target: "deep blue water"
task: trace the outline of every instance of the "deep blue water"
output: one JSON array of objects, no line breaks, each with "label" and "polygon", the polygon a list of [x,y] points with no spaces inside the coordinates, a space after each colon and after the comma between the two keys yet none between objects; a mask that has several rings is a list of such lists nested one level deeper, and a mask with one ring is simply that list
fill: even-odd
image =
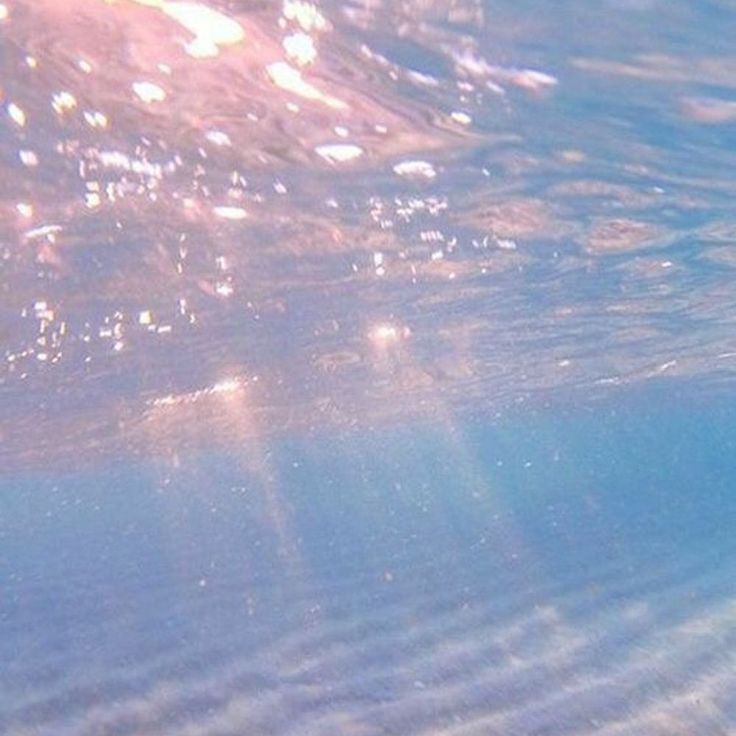
[{"label": "deep blue water", "polygon": [[660,0],[561,2],[478,0],[296,3],[17,0],[1,4],[0,227],[0,733],[12,736],[588,736],[715,736],[736,733],[736,493],[734,124],[736,117],[735,13],[731,3]]}]

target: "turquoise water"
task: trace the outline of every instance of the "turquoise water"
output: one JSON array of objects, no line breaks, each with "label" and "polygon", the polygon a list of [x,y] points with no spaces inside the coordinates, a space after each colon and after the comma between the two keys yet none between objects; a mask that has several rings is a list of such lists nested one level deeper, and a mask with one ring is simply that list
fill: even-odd
[{"label": "turquoise water", "polygon": [[280,3],[20,0],[0,5],[3,53],[0,204],[0,732],[15,736],[140,735],[427,736],[713,735],[734,733],[735,512],[734,276],[734,13],[729,3],[644,0],[621,2],[369,2]]}]

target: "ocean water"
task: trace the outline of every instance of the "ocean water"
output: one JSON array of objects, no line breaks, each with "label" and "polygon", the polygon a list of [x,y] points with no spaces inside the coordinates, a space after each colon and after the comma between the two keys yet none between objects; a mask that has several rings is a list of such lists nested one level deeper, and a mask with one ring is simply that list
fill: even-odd
[{"label": "ocean water", "polygon": [[6,0],[0,7],[0,733],[12,736],[588,736],[714,736],[736,733],[736,509],[735,272],[736,13],[730,2],[685,0],[440,0],[300,1]]}]

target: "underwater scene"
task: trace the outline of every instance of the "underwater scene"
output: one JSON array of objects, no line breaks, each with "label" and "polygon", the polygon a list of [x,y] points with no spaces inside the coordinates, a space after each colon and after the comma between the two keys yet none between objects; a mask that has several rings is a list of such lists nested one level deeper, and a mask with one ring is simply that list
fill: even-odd
[{"label": "underwater scene", "polygon": [[736,39],[736,5],[720,0],[3,0],[0,17],[0,735],[25,736],[714,736],[736,734]]}]

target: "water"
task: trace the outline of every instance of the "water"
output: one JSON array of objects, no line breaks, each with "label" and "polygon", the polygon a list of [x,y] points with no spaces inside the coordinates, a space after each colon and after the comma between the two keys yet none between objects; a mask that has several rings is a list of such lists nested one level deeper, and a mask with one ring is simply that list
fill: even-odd
[{"label": "water", "polygon": [[540,3],[536,0],[281,3],[21,0],[0,5],[2,49],[0,167],[0,731],[15,736],[77,734],[475,735],[728,734],[736,730],[734,615],[735,413],[733,143],[736,16],[729,3],[651,0]]}]

